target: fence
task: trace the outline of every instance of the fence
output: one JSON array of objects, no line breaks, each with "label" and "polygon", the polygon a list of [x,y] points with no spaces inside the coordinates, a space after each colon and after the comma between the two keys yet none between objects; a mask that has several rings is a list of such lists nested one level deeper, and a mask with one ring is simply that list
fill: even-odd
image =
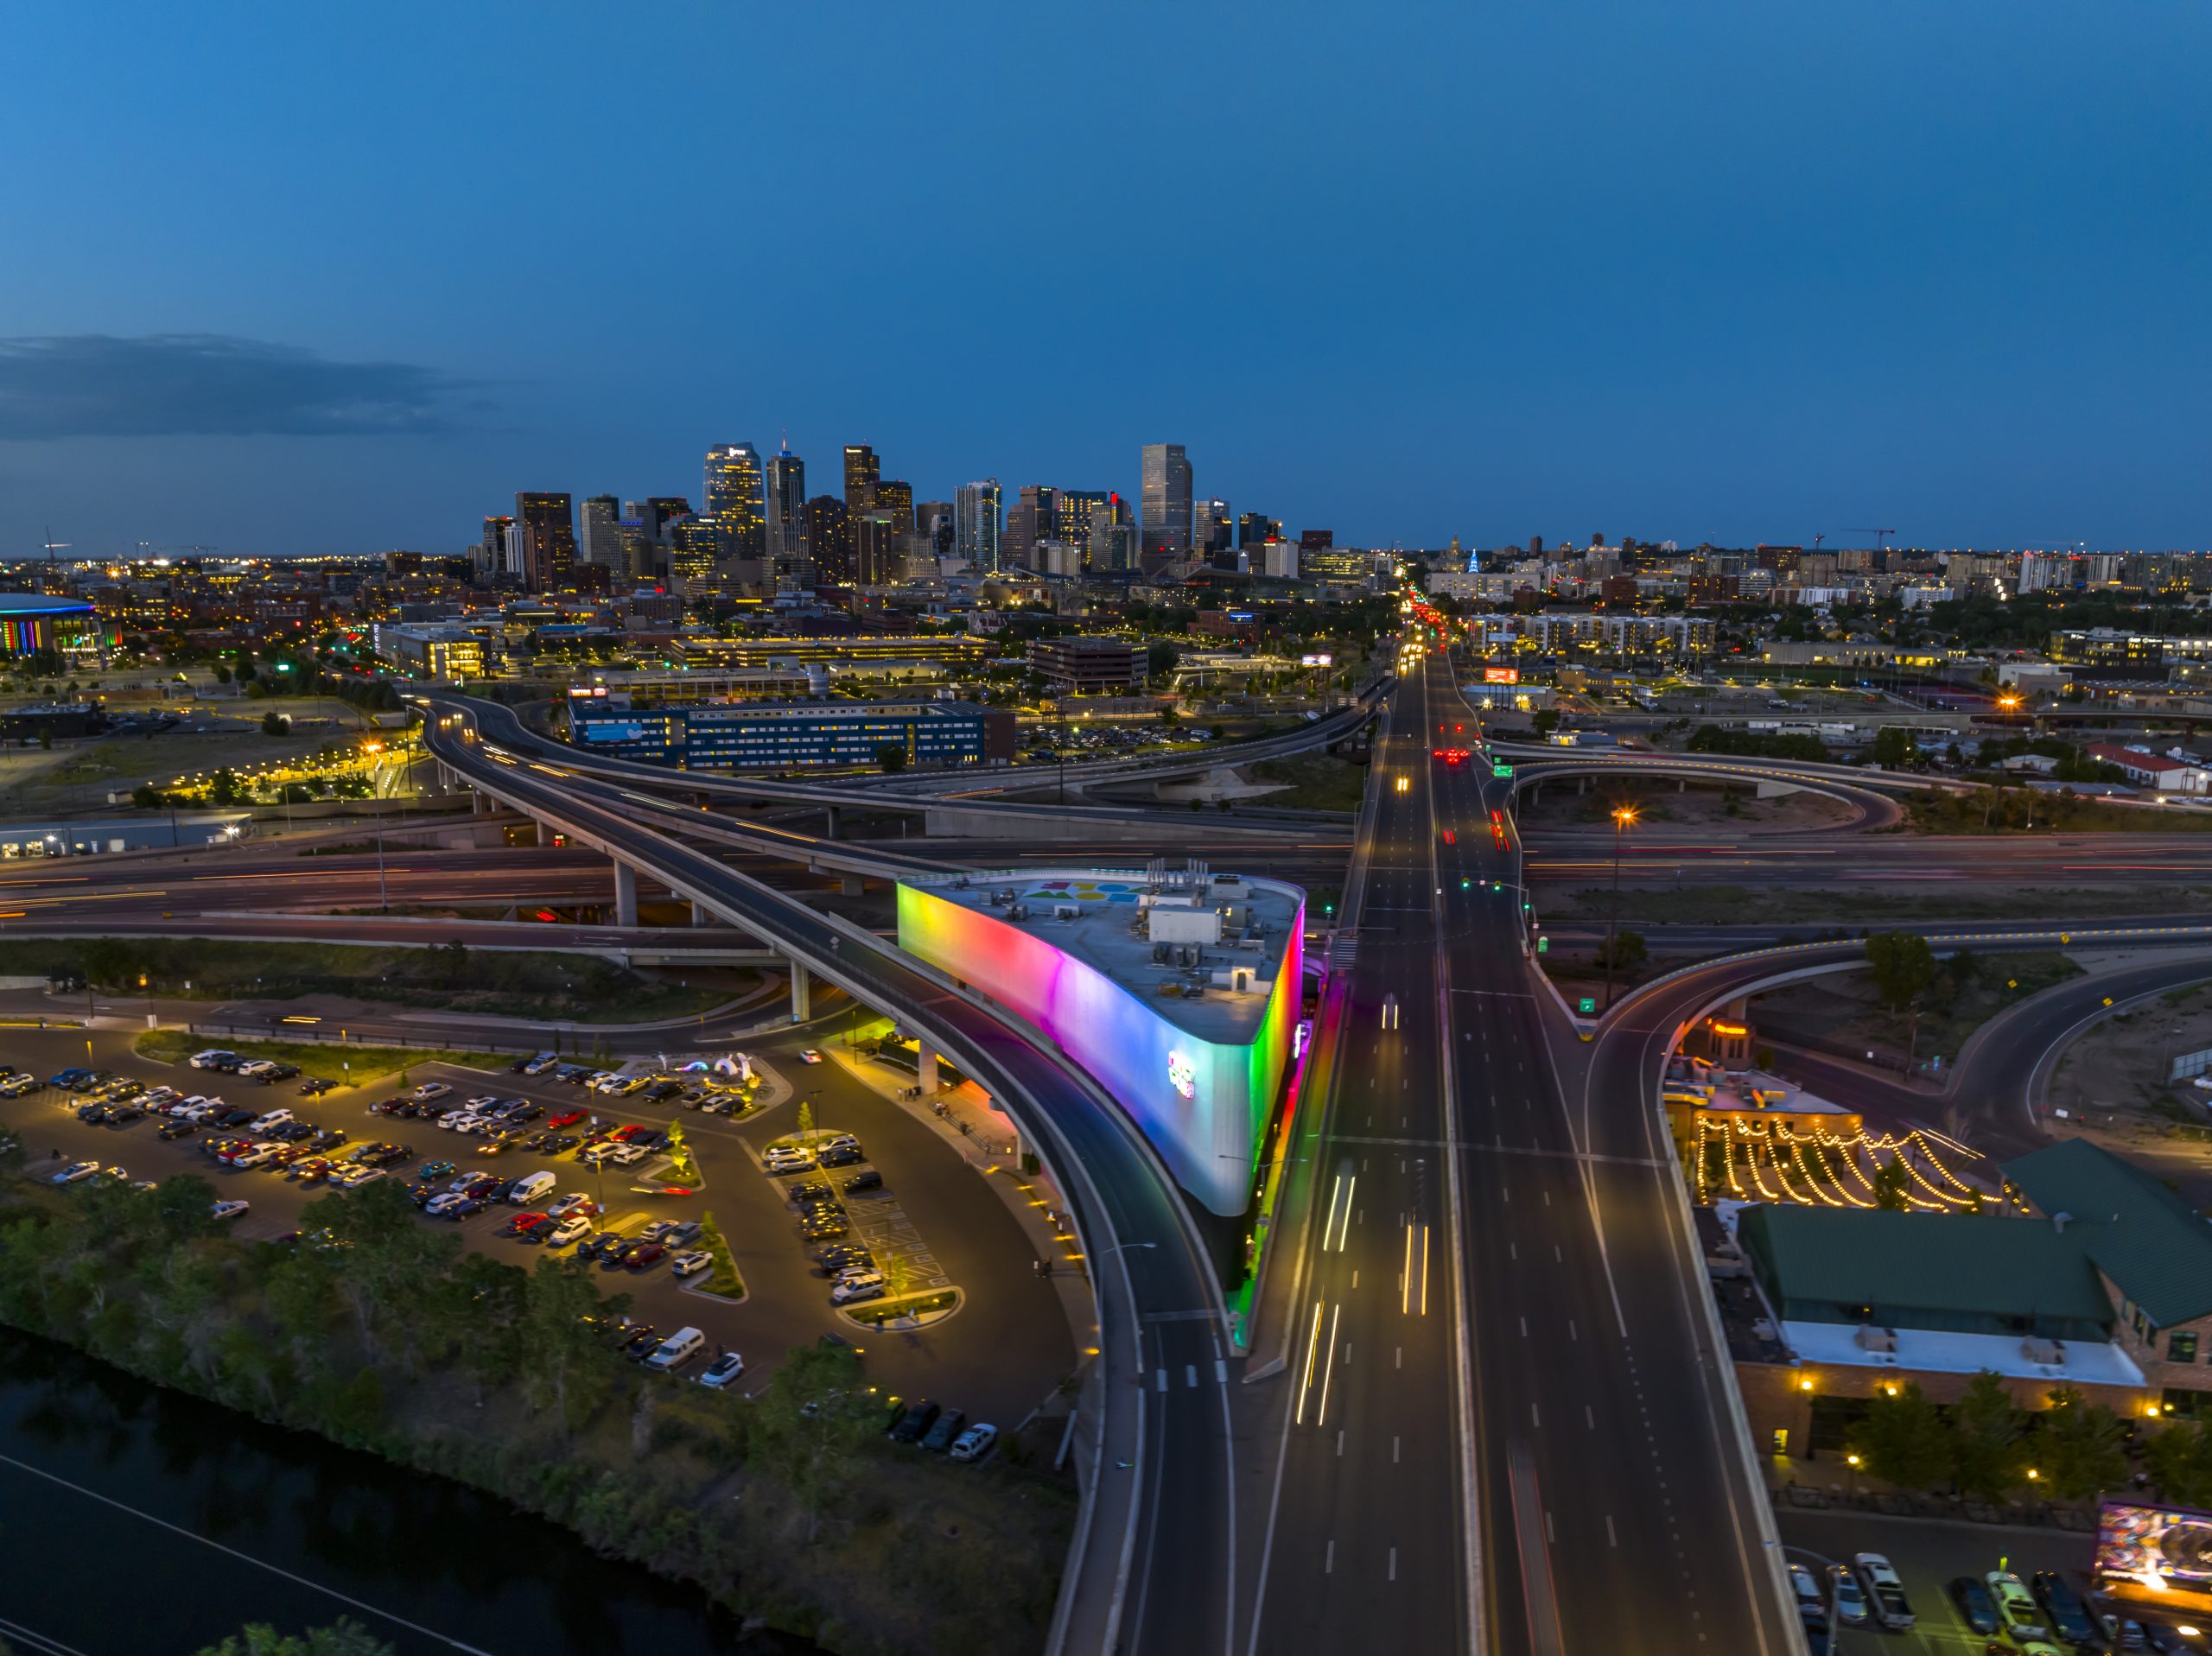
[{"label": "fence", "polygon": [[[533,1056],[560,1045],[560,1036],[550,1031],[545,1041],[520,1045],[451,1036],[378,1035],[365,1038],[314,1027],[259,1024],[239,1025],[193,1022],[184,1027],[194,1037],[219,1036],[299,1044],[416,1050],[463,1050],[508,1056]],[[566,1044],[573,1050],[575,1046],[575,1036],[569,1035]]]}]

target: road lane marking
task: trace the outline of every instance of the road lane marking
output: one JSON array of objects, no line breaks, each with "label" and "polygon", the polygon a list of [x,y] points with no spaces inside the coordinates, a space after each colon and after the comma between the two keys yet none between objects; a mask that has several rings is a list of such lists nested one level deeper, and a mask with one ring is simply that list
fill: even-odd
[{"label": "road lane marking", "polygon": [[1341,1303],[1332,1312],[1330,1342],[1327,1359],[1325,1364],[1322,1387],[1317,1414],[1317,1425],[1325,1424],[1326,1409],[1332,1383],[1337,1348],[1337,1334],[1341,1315]]},{"label": "road lane marking", "polygon": [[1168,1388],[1167,1371],[1162,1367],[1156,1370],[1156,1389],[1164,1393]]}]

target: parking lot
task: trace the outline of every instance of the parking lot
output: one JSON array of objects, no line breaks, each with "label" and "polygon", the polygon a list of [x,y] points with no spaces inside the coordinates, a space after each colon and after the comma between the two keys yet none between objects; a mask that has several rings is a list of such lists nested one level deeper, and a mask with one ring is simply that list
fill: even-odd
[{"label": "parking lot", "polygon": [[1946,1589],[1950,1581],[2003,1568],[2027,1581],[2037,1570],[2056,1570],[2087,1597],[2088,1570],[2094,1551],[2092,1537],[2056,1529],[2024,1529],[1902,1519],[1855,1510],[1780,1508],[1776,1516],[1788,1559],[1811,1567],[1818,1577],[1829,1564],[1847,1564],[1860,1551],[1887,1557],[1904,1583],[1916,1622],[1909,1632],[1891,1633],[1872,1627],[1840,1628],[1833,1649],[1837,1656],[1875,1652],[1921,1652],[1980,1656],[1993,1640],[1970,1629]]},{"label": "parking lot", "polygon": [[[762,1176],[759,1147],[791,1126],[791,1087],[778,1103],[741,1122],[631,1097],[602,1099],[544,1078],[421,1065],[410,1080],[445,1082],[462,1097],[486,1093],[533,1101],[547,1113],[527,1127],[577,1109],[601,1121],[662,1130],[678,1121],[698,1164],[696,1196],[652,1190],[658,1158],[597,1171],[575,1164],[574,1147],[553,1157],[511,1149],[485,1158],[482,1141],[369,1110],[402,1090],[395,1082],[303,1099],[292,1081],[265,1087],[137,1057],[121,1031],[93,1032],[94,1066],[188,1093],[216,1090],[242,1107],[289,1107],[302,1121],[344,1132],[351,1140],[399,1143],[413,1152],[386,1172],[405,1180],[422,1162],[444,1160],[512,1178],[541,1168],[556,1174],[555,1192],[588,1196],[611,1219],[717,1219],[747,1287],[745,1300],[734,1304],[674,1278],[664,1258],[641,1272],[603,1266],[602,1290],[632,1294],[634,1316],[667,1330],[689,1324],[747,1355],[747,1386],[763,1381],[784,1350],[853,1327],[829,1304],[830,1281],[799,1237],[782,1183]],[[963,1405],[973,1417],[1018,1422],[1074,1367],[1073,1344],[1057,1300],[1031,1273],[1032,1250],[1007,1209],[981,1179],[918,1121],[830,1066],[802,1066],[786,1051],[761,1056],[765,1079],[799,1078],[819,1117],[849,1125],[863,1138],[867,1167],[884,1173],[884,1192],[848,1203],[855,1240],[904,1256],[914,1290],[957,1281],[968,1297],[963,1315],[937,1328],[869,1337],[869,1372],[887,1389]],[[156,1180],[186,1170],[209,1178],[222,1197],[249,1202],[238,1234],[270,1240],[300,1228],[303,1209],[324,1194],[263,1170],[231,1169],[208,1158],[197,1136],[162,1142],[156,1116],[118,1126],[87,1125],[51,1090],[0,1102],[0,1121],[22,1137],[32,1174],[84,1158]],[[82,1031],[20,1029],[0,1039],[0,1058],[43,1077],[88,1061]],[[499,1233],[519,1209],[492,1205],[456,1222],[469,1247],[513,1264],[532,1265],[541,1250]]]}]

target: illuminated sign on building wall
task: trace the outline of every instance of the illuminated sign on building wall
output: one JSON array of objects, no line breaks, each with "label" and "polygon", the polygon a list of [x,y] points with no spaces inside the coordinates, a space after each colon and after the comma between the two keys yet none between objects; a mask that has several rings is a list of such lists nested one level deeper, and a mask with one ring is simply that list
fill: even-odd
[{"label": "illuminated sign on building wall", "polygon": [[929,890],[902,883],[898,889],[898,939],[900,948],[988,995],[1039,1027],[1110,1094],[1141,1127],[1181,1186],[1216,1215],[1236,1216],[1247,1210],[1259,1145],[1281,1088],[1300,1012],[1304,904],[1301,894],[1262,1013],[1249,1043],[1211,1042],[1176,1025],[1103,972],[1014,923]]}]

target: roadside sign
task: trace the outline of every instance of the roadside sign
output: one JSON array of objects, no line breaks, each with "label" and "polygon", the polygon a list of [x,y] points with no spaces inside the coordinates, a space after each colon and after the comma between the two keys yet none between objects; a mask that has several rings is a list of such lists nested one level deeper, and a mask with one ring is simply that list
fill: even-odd
[{"label": "roadside sign", "polygon": [[1591,1015],[1596,1012],[1596,1001],[1594,997],[1584,996],[1580,999],[1578,1010],[1581,1015]]},{"label": "roadside sign", "polygon": [[1509,764],[1499,762],[1493,765],[1493,778],[1510,778],[1513,774],[1513,767]]}]

